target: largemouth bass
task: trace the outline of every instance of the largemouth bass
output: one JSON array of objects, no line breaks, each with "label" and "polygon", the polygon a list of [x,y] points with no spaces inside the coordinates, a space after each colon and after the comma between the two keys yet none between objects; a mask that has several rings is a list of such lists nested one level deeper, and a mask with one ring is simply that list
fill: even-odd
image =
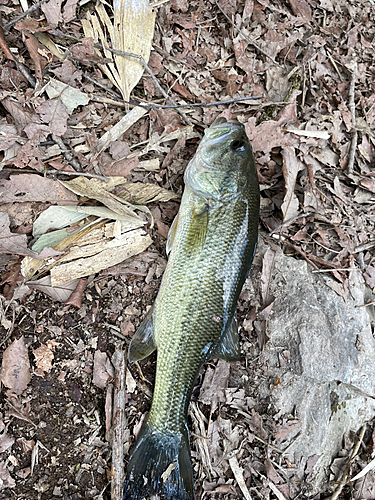
[{"label": "largemouth bass", "polygon": [[157,366],[154,392],[151,410],[141,430],[129,460],[124,486],[124,499],[138,500],[151,494],[163,493],[167,499],[189,500],[194,498],[194,491],[187,421],[187,411],[195,380],[202,363],[214,358],[222,358],[231,361],[240,359],[237,325],[237,301],[251,264],[257,242],[259,211],[259,186],[252,151],[243,126],[237,122],[229,122],[220,117],[207,129],[194,157],[185,171],[185,187],[179,211],[170,229],[167,245],[170,256],[155,303],[138,329],[130,344],[128,357],[130,362],[143,359],[157,349]]}]

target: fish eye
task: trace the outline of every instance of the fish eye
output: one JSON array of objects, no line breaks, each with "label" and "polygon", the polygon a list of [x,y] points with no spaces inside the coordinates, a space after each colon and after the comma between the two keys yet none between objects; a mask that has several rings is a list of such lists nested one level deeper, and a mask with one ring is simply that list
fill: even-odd
[{"label": "fish eye", "polygon": [[241,140],[235,140],[231,143],[231,147],[232,151],[236,152],[240,152],[245,150],[245,141]]}]

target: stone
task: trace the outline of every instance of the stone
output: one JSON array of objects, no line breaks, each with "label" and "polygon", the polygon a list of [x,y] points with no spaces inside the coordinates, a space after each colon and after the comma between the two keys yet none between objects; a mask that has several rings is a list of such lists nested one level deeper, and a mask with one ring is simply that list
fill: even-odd
[{"label": "stone", "polygon": [[[271,287],[275,300],[268,319],[267,332],[269,338],[263,353],[268,366],[268,378],[263,391],[268,391],[277,412],[276,419],[292,420],[297,419],[301,425],[288,435],[282,443],[282,450],[291,444],[285,456],[302,474],[307,474],[312,496],[323,491],[327,485],[329,466],[343,447],[343,436],[350,431],[358,432],[365,423],[373,418],[375,407],[375,367],[374,306],[362,307],[371,297],[371,290],[365,286],[360,270],[356,269],[351,272],[346,300],[327,285],[323,274],[313,272],[306,262],[286,256],[281,252],[275,252],[275,267]],[[293,487],[297,494],[299,487],[297,477]],[[271,380],[279,380],[278,384],[272,384]]]}]

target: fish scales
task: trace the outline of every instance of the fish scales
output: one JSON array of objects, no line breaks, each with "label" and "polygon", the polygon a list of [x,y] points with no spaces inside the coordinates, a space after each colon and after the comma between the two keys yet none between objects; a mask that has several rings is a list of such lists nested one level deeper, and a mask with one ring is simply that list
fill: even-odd
[{"label": "fish scales", "polygon": [[221,357],[229,360],[238,359],[239,355],[236,315],[237,301],[252,260],[257,239],[259,208],[259,189],[253,157],[243,126],[220,118],[207,132],[185,174],[185,188],[179,213],[171,228],[168,244],[172,249],[155,304],[132,340],[129,353],[129,360],[141,359],[157,348],[157,369],[152,406],[130,458],[124,489],[124,498],[137,500],[147,495],[162,492],[167,498],[186,499],[194,498],[188,432],[186,423],[187,411],[195,379],[202,363],[212,358]]}]

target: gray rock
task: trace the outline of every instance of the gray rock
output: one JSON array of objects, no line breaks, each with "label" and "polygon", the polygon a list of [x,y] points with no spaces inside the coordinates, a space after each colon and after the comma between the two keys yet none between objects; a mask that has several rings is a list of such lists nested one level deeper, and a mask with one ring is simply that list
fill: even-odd
[{"label": "gray rock", "polygon": [[[270,338],[265,347],[264,354],[268,365],[270,377],[279,377],[281,383],[271,390],[271,399],[279,413],[275,418],[285,416],[288,420],[292,414],[302,425],[283,442],[283,449],[292,442],[286,456],[291,462],[298,465],[299,471],[303,471],[310,457],[319,457],[313,468],[307,467],[308,476],[312,494],[322,491],[328,479],[329,465],[343,447],[343,436],[349,431],[357,432],[363,424],[374,416],[375,406],[375,340],[373,334],[374,319],[373,306],[362,307],[372,293],[366,286],[358,269],[352,272],[346,300],[330,288],[322,274],[313,273],[307,263],[286,256],[281,252],[277,252],[274,277],[271,287],[276,297],[269,319],[267,333]],[[299,432],[299,438],[292,443]]]}]

